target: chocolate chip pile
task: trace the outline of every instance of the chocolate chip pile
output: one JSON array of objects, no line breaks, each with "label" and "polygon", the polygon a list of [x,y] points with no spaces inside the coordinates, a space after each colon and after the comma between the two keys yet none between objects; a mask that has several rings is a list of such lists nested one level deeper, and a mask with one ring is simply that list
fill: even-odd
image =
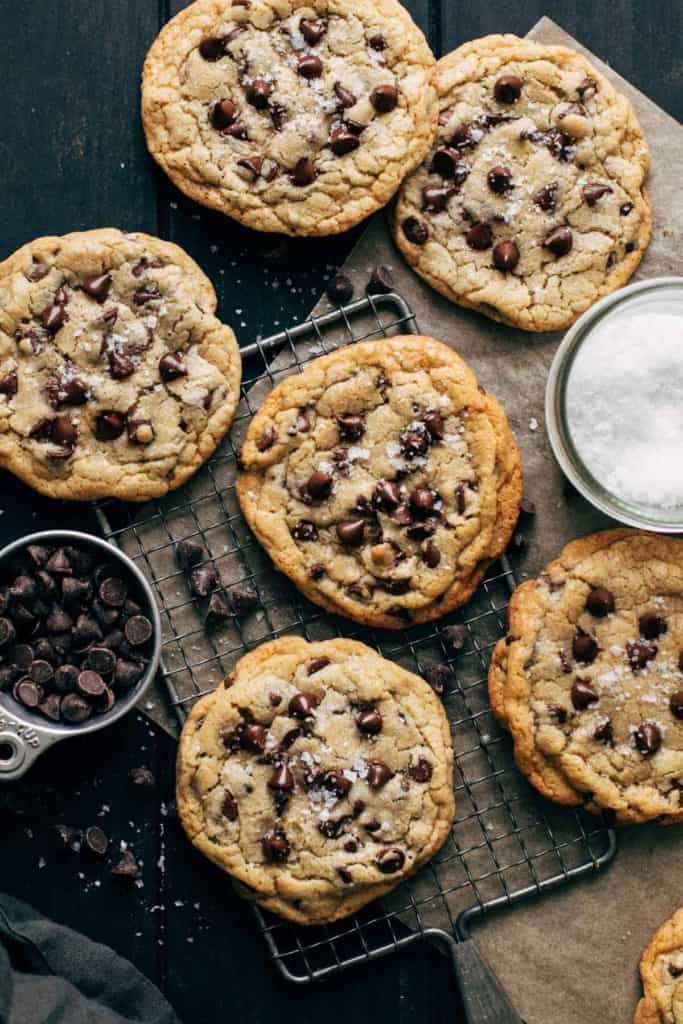
[{"label": "chocolate chip pile", "polygon": [[30,544],[13,558],[4,571],[0,591],[0,690],[10,693],[16,702],[54,722],[78,725],[113,708],[118,698],[124,695],[142,679],[152,652],[153,624],[143,612],[135,584],[125,576],[120,565],[107,562],[105,557],[83,545],[56,547]]}]

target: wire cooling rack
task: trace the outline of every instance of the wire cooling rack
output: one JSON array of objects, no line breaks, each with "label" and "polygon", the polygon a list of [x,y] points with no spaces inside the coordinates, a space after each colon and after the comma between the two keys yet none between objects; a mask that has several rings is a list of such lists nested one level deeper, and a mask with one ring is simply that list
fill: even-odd
[{"label": "wire cooling rack", "polygon": [[[96,511],[105,536],[131,555],[156,589],[164,631],[162,673],[171,704],[182,721],[195,699],[216,687],[248,648],[288,633],[314,641],[342,635],[359,639],[417,674],[431,663],[450,666],[442,698],[454,732],[457,817],[449,839],[430,865],[388,897],[335,926],[300,928],[263,912],[254,904],[254,912],[274,962],[289,981],[304,983],[387,954],[427,936],[467,938],[473,920],[494,909],[537,895],[605,865],[616,851],[615,833],[600,819],[552,805],[540,799],[514,767],[510,741],[496,723],[488,705],[486,676],[491,650],[506,629],[506,607],[516,580],[506,556],[496,561],[468,606],[438,622],[393,632],[368,629],[331,616],[309,603],[272,565],[242,520],[234,491],[239,449],[253,414],[276,382],[302,369],[312,359],[343,344],[418,331],[415,316],[403,298],[394,294],[370,296],[306,321],[242,349],[245,370],[240,403],[229,438],[185,487],[141,508],[112,502],[97,504]],[[220,574],[225,592],[247,587],[258,595],[258,607],[211,630],[204,625],[205,608],[191,596],[186,577],[175,559],[174,545],[184,537],[201,543]],[[464,648],[455,654],[443,641],[443,627],[457,623],[465,626]]]}]

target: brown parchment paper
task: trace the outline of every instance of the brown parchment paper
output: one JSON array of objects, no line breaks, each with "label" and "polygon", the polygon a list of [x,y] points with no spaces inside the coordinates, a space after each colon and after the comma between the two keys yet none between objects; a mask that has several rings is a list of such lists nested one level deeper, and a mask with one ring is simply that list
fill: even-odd
[{"label": "brown parchment paper", "polygon": [[[658,925],[683,903],[683,827],[621,830],[617,858],[602,875],[572,884],[548,896],[487,917],[474,933],[478,944],[500,978],[527,1024],[624,1024],[631,1022],[639,993],[637,965],[641,951]],[[530,334],[505,327],[447,302],[412,273],[395,249],[383,215],[376,216],[344,267],[362,291],[371,267],[382,262],[392,268],[397,289],[414,308],[421,331],[450,344],[470,363],[480,380],[503,403],[521,448],[526,492],[538,507],[523,568],[525,573],[535,574],[571,539],[610,525],[611,521],[593,510],[579,495],[567,488],[550,449],[544,425],[544,402],[546,375],[562,334]],[[548,43],[567,45],[585,54],[632,101],[653,154],[648,189],[654,212],[653,239],[635,278],[683,273],[680,244],[683,225],[683,190],[679,181],[683,151],[683,127],[546,17],[529,32],[529,38]]]}]

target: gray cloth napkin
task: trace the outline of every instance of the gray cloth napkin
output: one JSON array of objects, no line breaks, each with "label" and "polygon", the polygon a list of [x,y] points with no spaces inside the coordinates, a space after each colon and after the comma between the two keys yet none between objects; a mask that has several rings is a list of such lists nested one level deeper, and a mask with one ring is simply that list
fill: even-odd
[{"label": "gray cloth napkin", "polygon": [[0,895],[0,1024],[142,1024],[179,1024],[178,1019],[161,993],[128,962],[108,948],[43,917],[30,907],[8,896]]}]

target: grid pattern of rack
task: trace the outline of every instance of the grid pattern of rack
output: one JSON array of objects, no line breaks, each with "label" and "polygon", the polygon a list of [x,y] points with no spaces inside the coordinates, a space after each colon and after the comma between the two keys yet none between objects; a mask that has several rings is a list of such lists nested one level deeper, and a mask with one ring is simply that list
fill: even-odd
[{"label": "grid pattern of rack", "polygon": [[[397,632],[371,630],[331,617],[310,604],[274,569],[242,520],[234,491],[239,449],[252,415],[274,385],[319,355],[345,344],[417,331],[414,314],[399,295],[370,296],[309,320],[242,349],[245,370],[241,401],[230,435],[207,465],[184,488],[140,508],[100,502],[96,511],[105,536],[129,554],[151,581],[158,597],[164,633],[163,674],[171,703],[181,720],[197,697],[217,686],[246,650],[281,635],[296,634],[313,641],[343,634],[361,640],[418,674],[429,663],[449,664],[451,672],[442,697],[455,734],[457,818],[450,838],[432,863],[388,898],[338,925],[311,929],[298,928],[253,908],[277,968],[291,981],[306,982],[394,951],[437,930],[464,937],[473,918],[602,867],[615,852],[615,836],[600,820],[541,802],[513,766],[510,744],[491,714],[486,695],[486,672],[491,649],[506,629],[506,606],[514,583],[513,570],[505,557],[493,566],[469,605],[436,624],[416,626]],[[175,556],[175,544],[184,537],[200,542],[217,568],[226,591],[246,586],[258,593],[258,608],[213,630],[204,626],[204,608],[192,597]],[[455,654],[443,643],[443,626],[462,622],[467,633],[464,648]]]}]

